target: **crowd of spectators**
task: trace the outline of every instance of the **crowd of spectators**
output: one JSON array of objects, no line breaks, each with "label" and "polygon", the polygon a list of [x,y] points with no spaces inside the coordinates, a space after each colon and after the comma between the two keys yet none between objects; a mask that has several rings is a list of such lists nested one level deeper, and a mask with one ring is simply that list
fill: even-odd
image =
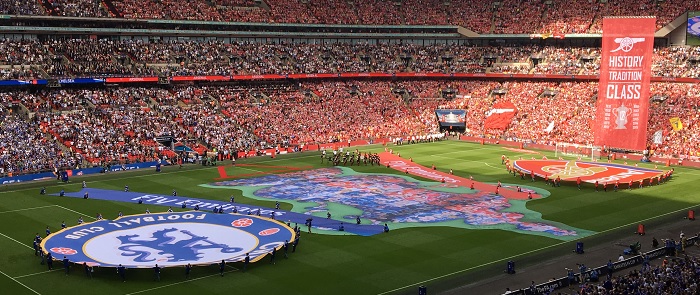
[{"label": "crowd of spectators", "polygon": [[[433,128],[430,109],[450,105],[470,108],[467,132],[473,135],[503,137],[517,140],[539,142],[552,135],[559,141],[590,143],[591,137],[588,119],[593,117],[595,83],[561,83],[445,81],[423,80],[412,81],[357,83],[349,84],[334,82],[305,85],[283,89],[258,91],[262,96],[254,96],[251,88],[238,88],[233,96],[214,87],[187,87],[171,90],[156,88],[119,88],[91,90],[72,89],[4,92],[5,99],[22,102],[31,112],[84,110],[88,102],[103,112],[102,117],[80,118],[76,121],[101,125],[100,118],[125,111],[120,117],[130,117],[130,107],[138,106],[143,115],[156,117],[165,111],[171,118],[180,118],[183,104],[188,107],[186,114],[201,114],[212,118],[207,124],[195,125],[190,121],[180,119],[180,136],[196,131],[190,139],[226,149],[251,148],[265,144],[335,141],[405,135],[406,131],[386,129],[393,124],[417,124],[410,129],[420,133]],[[49,61],[43,68],[47,74],[61,77],[64,70],[73,76],[88,75],[138,74],[136,69],[170,75],[239,74],[353,72],[484,72],[551,74],[597,74],[600,50],[593,48],[524,46],[520,47],[475,47],[458,45],[316,44],[299,45],[181,41],[154,43],[86,39],[82,40],[15,41],[4,40],[0,45],[10,51],[0,63],[8,64],[0,68],[3,79],[20,79],[39,76],[33,64]],[[661,128],[670,117],[678,116],[687,122],[685,131],[669,134],[658,153],[692,155],[698,148],[688,143],[697,141],[692,110],[699,96],[684,84],[656,84],[651,93],[664,99],[654,102],[661,107],[652,110],[651,128]],[[657,75],[690,76],[698,72],[698,50],[686,47],[657,48],[654,57],[654,71]],[[507,130],[482,130],[479,125],[492,105],[500,101],[511,101],[522,111]],[[345,109],[350,106],[372,106],[369,110],[352,112],[368,114],[367,120],[353,117],[327,117]],[[96,138],[81,138],[65,133],[75,129],[53,129],[55,133],[78,143],[81,151]],[[294,125],[299,117],[339,123],[319,128]],[[445,104],[441,89],[458,89],[458,99]],[[162,122],[160,130],[153,129],[140,136],[135,132],[132,137],[145,138],[176,126]],[[259,139],[229,139],[222,135],[228,132],[243,134],[248,131]],[[222,122],[234,122],[249,129],[210,129]],[[67,127],[71,117],[41,117]],[[127,155],[138,156],[146,154],[141,148],[127,148]],[[346,128],[345,121],[360,122],[360,128]],[[492,95],[491,91],[498,88],[506,89],[505,95]],[[92,159],[105,156],[89,150]],[[547,132],[542,131],[551,124],[557,127]],[[104,129],[100,136],[116,134]],[[313,95],[301,92],[302,87],[312,91]],[[416,99],[407,106],[402,102],[407,99]],[[256,113],[258,117],[246,118],[248,113]],[[160,107],[153,110],[146,108],[151,104]],[[109,155],[113,161],[123,155]],[[254,105],[246,97],[255,97]],[[547,104],[548,108],[532,107]],[[223,105],[207,103],[213,100]],[[280,134],[279,128],[289,130]]]},{"label": "crowd of spectators", "polygon": [[548,8],[546,12],[546,16],[543,21],[543,28],[538,32],[549,33],[577,33],[579,34],[588,32],[593,20],[600,11],[600,7],[605,5],[597,1],[581,0],[555,0]]},{"label": "crowd of spectators", "polygon": [[29,112],[46,111],[51,111],[51,106],[34,93],[28,91],[20,90],[12,90],[0,89],[0,90],[4,90],[0,94],[0,104],[6,106],[11,103],[20,103],[26,107]]},{"label": "crowd of spectators", "polygon": [[530,0],[526,1],[510,0],[499,1],[497,6],[492,1],[394,0],[371,1],[367,0],[265,0],[261,6],[250,0],[196,0],[184,2],[180,0],[141,1],[131,0],[111,0],[114,10],[110,11],[104,1],[86,0],[49,0],[44,7],[36,1],[24,1],[2,0],[0,4],[0,14],[51,15],[81,17],[119,17],[141,19],[201,20],[212,21],[325,24],[412,25],[460,25],[477,33],[518,34],[542,33],[547,34],[586,33],[600,33],[602,29],[602,18],[609,15],[616,16],[636,15],[657,17],[657,29],[663,27],[686,11],[700,10],[700,5],[695,1],[675,0],[643,2],[632,0],[620,0],[600,1],[578,0],[572,1],[558,0],[548,1]]},{"label": "crowd of spectators", "polygon": [[122,55],[121,42],[104,39],[68,39],[66,40],[57,40],[47,41],[47,45],[54,54],[62,55],[69,59],[69,63],[65,67],[74,76],[81,77],[121,76],[134,74],[128,65],[126,57]]},{"label": "crowd of spectators", "polygon": [[[259,75],[263,74],[401,72],[434,73],[502,73],[535,74],[598,75],[600,66],[600,48],[586,47],[522,46],[477,46],[450,44],[419,45],[408,43],[401,44],[337,43],[313,44],[301,44],[209,41],[203,42],[181,40],[175,41],[149,42],[128,40],[75,39],[38,41],[34,40],[11,40],[5,39],[0,42],[0,49],[5,49],[0,57],[0,79],[29,79],[42,77],[44,73],[50,77],[103,77],[126,76]],[[653,76],[665,77],[700,77],[700,49],[682,46],[655,48],[652,61]]]},{"label": "crowd of spectators", "polygon": [[111,16],[103,5],[101,0],[46,0],[45,8],[46,8],[49,15],[71,17],[109,17]]},{"label": "crowd of spectators", "polygon": [[0,0],[0,11],[2,14],[13,15],[45,15],[46,13],[39,1],[10,0]]},{"label": "crowd of spectators", "polygon": [[697,71],[698,66],[697,62],[694,63],[688,59],[699,52],[697,48],[678,46],[680,47],[671,47],[655,48],[653,57],[652,58],[652,76],[669,77],[695,77],[693,70]]},{"label": "crowd of spectators", "polygon": [[15,175],[20,174],[53,171],[54,167],[67,167],[74,168],[82,162],[80,155],[73,154],[63,150],[58,143],[57,143],[31,123],[20,117],[12,113],[10,110],[0,106],[0,175]]},{"label": "crowd of spectators", "polygon": [[665,257],[660,264],[653,264],[647,261],[643,265],[641,269],[634,269],[623,275],[616,275],[606,276],[600,279],[596,278],[595,281],[581,282],[576,289],[577,294],[697,294],[700,290],[698,283],[698,269],[700,266],[700,261],[695,257],[687,255],[675,257]]},{"label": "crowd of spectators", "polygon": [[579,74],[584,66],[584,63],[581,58],[581,48],[573,48],[545,47],[540,53],[543,58],[534,68],[534,74],[553,74],[574,75]]},{"label": "crowd of spectators", "polygon": [[0,39],[0,64],[7,65],[39,65],[45,63],[46,61],[51,55],[40,41],[28,39],[22,40]]},{"label": "crowd of spectators", "polygon": [[[438,108],[459,108],[468,110],[465,134],[544,144],[563,142],[592,144],[592,123],[595,117],[597,82],[502,82],[479,80],[455,81],[457,80],[351,80],[292,83],[288,81],[213,86],[177,85],[170,87],[125,87],[12,90],[0,92],[0,101],[4,107],[19,102],[35,115],[30,121],[16,116],[4,116],[13,127],[33,130],[16,132],[39,132],[32,137],[44,143],[55,141],[66,147],[49,152],[53,156],[61,149],[68,159],[80,159],[79,163],[66,160],[60,164],[94,164],[129,161],[143,161],[173,152],[153,141],[156,136],[168,134],[180,141],[210,150],[247,151],[271,147],[366,139],[407,137],[424,135],[438,130],[434,110]],[[666,156],[697,157],[700,151],[697,107],[700,103],[700,91],[693,84],[671,83],[652,83],[652,105],[650,109],[649,142],[653,142],[653,135],[658,129],[664,133],[662,143],[651,146],[655,155]],[[490,110],[499,102],[511,102],[519,110],[506,129],[488,129],[483,124]],[[678,116],[685,128],[674,132],[668,120]],[[29,166],[40,169],[27,163],[9,163],[4,169]],[[456,94],[453,100],[444,99],[444,89]]]},{"label": "crowd of spectators", "polygon": [[[650,110],[648,129],[649,137],[649,142],[653,142],[653,135],[656,131],[661,130],[663,134],[663,139],[662,144],[654,144],[652,147],[656,155],[664,156],[685,157],[696,157],[700,156],[700,145],[698,142],[700,139],[700,125],[700,117],[698,114],[698,105],[700,105],[700,91],[696,85],[676,83],[652,83],[651,93],[652,99]],[[683,126],[682,130],[674,131],[671,127],[670,119],[678,116]]]}]

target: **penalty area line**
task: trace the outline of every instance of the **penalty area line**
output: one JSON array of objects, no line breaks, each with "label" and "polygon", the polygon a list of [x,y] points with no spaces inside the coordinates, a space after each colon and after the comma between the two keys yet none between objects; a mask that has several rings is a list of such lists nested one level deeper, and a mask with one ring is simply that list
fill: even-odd
[{"label": "penalty area line", "polygon": [[[130,293],[124,294],[127,295],[131,295],[143,293],[168,287],[178,285],[189,282],[199,280],[216,276],[220,276],[220,273],[215,273],[217,274],[213,274],[197,278],[187,280],[175,283],[173,283],[156,287],[142,290]],[[237,271],[238,270],[230,270],[223,273],[229,273]]]},{"label": "penalty area line", "polygon": [[78,214],[92,219],[96,219],[96,218],[86,214],[70,209],[59,205],[54,205],[62,209]]},{"label": "penalty area line", "polygon": [[0,274],[1,274],[12,280],[18,284],[22,286],[32,292],[38,295],[42,295],[41,294],[33,289],[13,278],[1,271],[0,270]]},{"label": "penalty area line", "polygon": [[495,169],[503,169],[498,167],[493,166],[486,162],[482,162],[487,166]]}]

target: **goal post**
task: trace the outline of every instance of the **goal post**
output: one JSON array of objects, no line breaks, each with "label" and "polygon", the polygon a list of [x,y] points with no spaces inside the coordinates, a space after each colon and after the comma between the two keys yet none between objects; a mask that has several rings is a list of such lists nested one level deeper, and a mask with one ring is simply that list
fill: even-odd
[{"label": "goal post", "polygon": [[555,155],[557,158],[562,157],[572,157],[581,158],[581,160],[590,161],[595,161],[600,158],[601,154],[601,149],[599,146],[580,144],[557,142],[555,149]]}]

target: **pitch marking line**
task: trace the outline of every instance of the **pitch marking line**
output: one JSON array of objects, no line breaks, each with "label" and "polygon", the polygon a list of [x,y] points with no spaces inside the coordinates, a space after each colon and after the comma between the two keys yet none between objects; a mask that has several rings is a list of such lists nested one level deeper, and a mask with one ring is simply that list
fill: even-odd
[{"label": "pitch marking line", "polygon": [[487,166],[495,169],[501,169],[503,168],[493,166],[486,162],[482,162]]},{"label": "pitch marking line", "polygon": [[[199,280],[216,276],[220,276],[220,273],[215,273],[217,274],[213,274],[201,277],[175,283],[164,285],[157,287],[146,289],[130,293],[124,294],[127,295],[131,295],[138,294],[151,291],[181,284],[186,283],[193,281]],[[224,272],[225,273],[229,273],[237,271],[238,270],[233,270]]]},{"label": "pitch marking line", "polygon": [[55,206],[68,211],[84,216],[92,219],[96,219],[96,218],[86,214],[70,209],[59,205],[55,205]]},{"label": "pitch marking line", "polygon": [[1,274],[12,280],[18,284],[19,284],[32,292],[38,295],[42,295],[41,294],[33,289],[13,278],[1,271],[0,270],[0,274]]},{"label": "pitch marking line", "polygon": [[51,272],[63,270],[62,268],[59,268],[55,269],[46,271],[29,274],[18,276],[14,277],[14,279],[17,279],[31,276],[43,274]]},{"label": "pitch marking line", "polygon": [[[35,209],[52,207],[56,207],[58,205],[49,205],[47,206],[42,206],[30,208],[21,209],[5,211],[1,212],[0,213],[8,213],[22,211]],[[17,240],[2,233],[0,233],[0,236],[2,236],[15,242],[30,249],[33,249],[33,247],[27,245]]]},{"label": "pitch marking line", "polygon": [[[498,169],[502,169],[504,168],[500,167],[493,166],[490,164],[489,163],[476,160],[464,160],[460,159],[457,161],[476,163],[482,163],[491,168]],[[432,155],[434,157],[445,158],[454,159],[450,157],[446,157],[439,155]]]},{"label": "pitch marking line", "polygon": [[246,170],[253,171],[261,173],[265,173],[267,172],[262,172],[264,171],[254,169],[248,168],[241,166],[234,166],[234,169],[242,169]]},{"label": "pitch marking line", "polygon": [[20,209],[4,211],[0,211],[0,214],[7,213],[9,213],[23,211],[37,209],[53,207],[57,206],[55,205],[48,205],[44,206],[41,206],[29,208]]},{"label": "pitch marking line", "polygon": [[[562,242],[537,249],[514,255],[506,258],[481,264],[482,265],[475,266],[436,277],[416,283],[408,285],[391,290],[380,293],[377,295],[383,295],[393,293],[397,291],[412,287],[423,285],[426,283],[475,269],[496,263],[500,263],[522,256],[545,250],[549,248],[560,246],[572,241],[564,241]],[[637,221],[616,227],[602,231],[588,237],[600,235],[605,233],[634,225],[668,215],[675,214],[686,211],[697,206],[693,205],[685,208]]]},{"label": "pitch marking line", "polygon": [[33,247],[27,245],[17,240],[2,233],[0,233],[0,235],[17,243],[30,249],[33,249]]}]

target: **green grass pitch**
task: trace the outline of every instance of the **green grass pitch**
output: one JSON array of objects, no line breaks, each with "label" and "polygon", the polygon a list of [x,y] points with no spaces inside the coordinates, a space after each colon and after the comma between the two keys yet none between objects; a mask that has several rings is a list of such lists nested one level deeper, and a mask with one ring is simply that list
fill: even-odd
[{"label": "green grass pitch", "polygon": [[[144,213],[144,205],[39,195],[39,187],[46,186],[48,193],[80,190],[80,182],[85,180],[90,187],[120,190],[127,184],[132,191],[169,195],[175,188],[180,196],[224,200],[228,200],[232,192],[238,202],[274,207],[274,201],[260,201],[241,196],[240,192],[227,189],[202,188],[197,185],[213,182],[219,175],[216,167],[189,166],[182,169],[167,167],[159,174],[146,170],[71,178],[70,184],[60,184],[54,180],[37,183],[26,183],[0,187],[0,294],[219,294],[233,293],[260,294],[415,294],[418,284],[424,284],[434,291],[453,283],[451,279],[460,276],[460,284],[467,284],[480,277],[488,276],[508,259],[548,251],[564,243],[555,239],[500,230],[471,230],[443,227],[408,228],[370,237],[310,234],[303,233],[297,252],[273,265],[268,264],[266,259],[252,265],[246,273],[239,271],[241,265],[233,263],[224,277],[219,277],[217,266],[194,268],[191,280],[185,281],[183,268],[165,268],[160,282],[153,281],[151,270],[127,270],[127,282],[121,282],[114,269],[96,268],[93,279],[87,279],[81,267],[75,267],[69,276],[65,276],[59,263],[55,263],[56,270],[50,273],[33,254],[31,242],[36,232],[43,236],[46,226],[56,232],[63,220],[71,227],[80,215],[88,222],[99,212],[107,219],[115,218],[120,210],[126,215]],[[664,185],[621,193],[594,193],[591,186],[581,191],[567,185],[554,189],[539,181],[533,185],[547,189],[553,194],[549,198],[529,201],[527,207],[542,214],[545,219],[596,232],[602,237],[617,228],[632,227],[639,222],[670,214],[678,214],[700,203],[700,170],[677,167],[673,179]],[[511,183],[517,185],[533,184],[508,175],[500,161],[501,154],[529,159],[532,155],[502,148],[455,141],[445,141],[437,143],[391,146],[403,156],[428,167],[434,163],[442,171],[453,169],[456,175],[468,177],[472,174],[477,181]],[[319,162],[319,152],[307,152],[298,154],[238,160],[238,162],[285,166],[328,167]],[[360,172],[401,173],[390,168],[375,167],[353,167]],[[251,169],[228,168],[228,174],[251,174]],[[382,146],[358,147],[362,151],[384,151]],[[150,212],[162,212],[168,208],[152,206]],[[291,205],[282,203],[282,209],[290,209]]]}]

